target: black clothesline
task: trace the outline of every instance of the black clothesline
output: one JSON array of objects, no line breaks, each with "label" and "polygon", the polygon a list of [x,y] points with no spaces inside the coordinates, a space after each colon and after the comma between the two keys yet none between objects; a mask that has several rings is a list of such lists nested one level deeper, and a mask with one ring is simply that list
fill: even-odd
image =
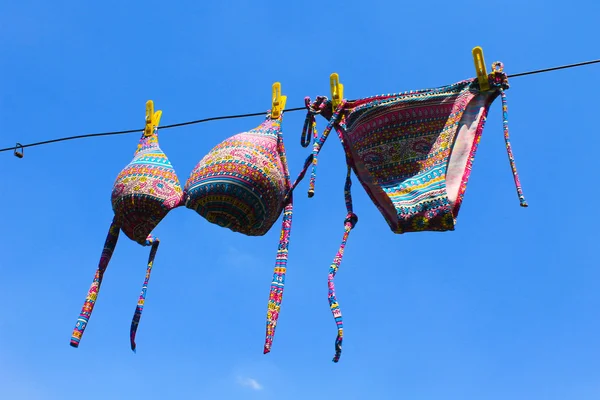
[{"label": "black clothesline", "polygon": [[[22,157],[22,153],[18,153],[16,150],[53,143],[77,139],[125,134],[140,132],[144,131],[143,127],[142,129],[137,129],[97,133],[58,138],[44,141],[27,144],[23,144],[17,143],[16,146],[0,149],[0,152],[15,151],[15,155]],[[213,117],[162,126],[157,127],[161,130],[178,127],[202,123],[212,121],[230,119],[242,118],[265,115],[265,111],[261,112],[233,115]],[[511,78],[536,74],[570,68],[578,67],[598,63],[600,63],[600,59],[571,64],[554,67],[507,75],[508,78]],[[307,109],[304,107],[284,109],[284,112],[291,112]]]}]

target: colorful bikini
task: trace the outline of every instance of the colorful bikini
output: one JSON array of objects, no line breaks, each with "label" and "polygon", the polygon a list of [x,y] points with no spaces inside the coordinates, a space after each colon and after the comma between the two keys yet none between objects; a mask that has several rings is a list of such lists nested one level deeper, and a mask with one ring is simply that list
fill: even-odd
[{"label": "colorful bikini", "polygon": [[[504,137],[521,207],[527,207],[520,184],[509,140],[505,90],[509,88],[507,77],[500,62],[493,63],[493,72],[488,76],[489,90],[481,90],[477,77],[442,87],[372,97],[349,101],[343,100],[333,109],[333,102],[322,95],[311,103],[309,97],[305,101],[308,112],[302,136],[302,146],[308,146],[311,131],[313,138],[312,170],[308,196],[313,197],[316,177],[317,156],[331,131],[334,127],[345,151],[348,170],[345,188],[347,215],[344,222],[344,233],[341,246],[329,270],[329,302],[338,330],[333,361],[337,362],[341,354],[343,331],[342,315],[335,294],[334,277],[339,267],[348,235],[358,220],[352,209],[350,170],[352,170],[394,233],[454,230],[458,213],[466,188],[477,148],[491,103],[500,95],[502,100]],[[319,138],[315,129],[315,115],[321,115],[330,122]]]},{"label": "colorful bikini", "polygon": [[[135,336],[143,308],[147,286],[158,243],[150,234],[171,209],[184,205],[213,223],[250,236],[265,235],[283,212],[282,228],[268,306],[264,354],[271,350],[283,295],[293,208],[293,192],[310,168],[309,198],[314,195],[318,154],[334,128],[345,150],[347,173],[344,191],[347,211],[341,245],[329,269],[328,278],[328,299],[337,327],[334,362],[342,356],[343,320],[335,292],[334,277],[340,266],[348,236],[359,220],[353,210],[351,191],[352,170],[394,233],[454,230],[477,148],[490,106],[499,95],[502,99],[505,142],[521,206],[526,207],[509,141],[505,90],[510,87],[501,63],[494,63],[492,73],[487,76],[488,89],[481,90],[477,77],[442,87],[372,97],[350,101],[319,96],[313,103],[306,97],[305,104],[308,111],[303,130],[301,144],[306,148],[312,141],[313,149],[297,179],[291,183],[281,129],[282,113],[267,114],[265,121],[254,129],[228,138],[212,149],[195,167],[182,190],[171,164],[158,145],[157,128],[161,113],[148,109],[147,125],[133,160],[119,175],[113,189],[113,209],[115,214],[96,274],[71,339],[71,345],[77,347],[91,315],[105,271],[121,230],[131,239],[143,245],[152,245],[145,281],[131,325],[131,347],[135,351]],[[318,114],[330,121],[321,136],[317,134],[315,118]]]},{"label": "colorful bikini", "polygon": [[293,205],[290,182],[281,127],[282,113],[276,119],[267,114],[265,121],[256,128],[229,138],[212,149],[195,167],[182,190],[172,165],[159,146],[157,130],[161,112],[154,113],[152,101],[147,103],[147,126],[141,138],[134,158],[119,174],[113,188],[112,199],[114,216],[96,274],[71,337],[71,346],[78,347],[96,302],[102,279],[114,250],[121,230],[131,239],[143,245],[152,246],[145,279],[131,326],[130,334],[131,348],[135,351],[135,336],[142,312],[151,271],[159,240],[151,236],[152,231],[170,210],[183,205],[195,211],[210,222],[250,236],[265,235],[284,210],[281,235],[270,298],[270,312],[278,313],[287,262],[287,251],[292,219]]}]

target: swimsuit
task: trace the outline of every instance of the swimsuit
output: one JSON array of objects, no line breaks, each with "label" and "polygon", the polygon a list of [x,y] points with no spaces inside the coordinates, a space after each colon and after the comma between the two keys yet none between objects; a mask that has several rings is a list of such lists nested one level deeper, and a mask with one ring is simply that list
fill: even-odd
[{"label": "swimsuit", "polygon": [[105,271],[116,246],[120,231],[141,245],[152,246],[144,283],[131,326],[130,335],[131,348],[135,351],[135,336],[143,308],[148,283],[159,240],[150,236],[153,230],[170,210],[183,205],[195,211],[210,222],[250,236],[265,235],[283,211],[282,234],[278,250],[270,300],[274,313],[278,311],[282,295],[287,261],[287,251],[293,211],[291,188],[281,129],[281,114],[276,120],[268,114],[264,122],[255,129],[230,137],[211,150],[195,167],[182,190],[175,172],[168,158],[159,146],[156,126],[146,130],[142,136],[133,159],[119,174],[113,188],[112,201],[114,216],[94,279],[71,337],[71,346],[78,347],[94,307]]},{"label": "swimsuit", "polygon": [[[309,197],[313,197],[316,178],[317,157],[331,130],[335,128],[345,151],[348,170],[345,192],[348,213],[345,220],[345,230],[341,246],[328,273],[329,301],[338,329],[334,361],[339,360],[343,331],[341,313],[336,299],[333,278],[339,267],[349,231],[356,225],[357,217],[353,212],[350,192],[350,169],[354,172],[363,187],[394,233],[454,230],[458,213],[463,199],[477,148],[491,103],[500,95],[502,99],[504,136],[510,163],[521,206],[527,207],[520,184],[509,139],[505,90],[509,85],[501,63],[494,63],[493,71],[488,77],[490,90],[480,91],[477,77],[442,87],[377,96],[351,101],[344,100],[332,111],[332,101],[321,95],[312,104],[309,98],[305,100],[308,111],[301,142],[306,147],[313,131],[313,154],[309,157],[312,170],[309,188]],[[319,138],[315,129],[315,115],[323,115],[330,123]]]},{"label": "swimsuit", "polygon": [[[353,211],[351,192],[351,171],[355,175],[394,233],[454,230],[477,148],[490,106],[499,95],[502,99],[505,142],[521,207],[526,207],[509,141],[505,90],[509,85],[501,63],[494,63],[493,71],[488,77],[490,90],[480,90],[477,77],[442,87],[376,96],[352,101],[344,100],[334,109],[330,100],[321,95],[312,103],[308,97],[304,101],[308,111],[300,143],[306,148],[312,142],[312,151],[296,180],[291,183],[281,129],[281,116],[272,119],[269,113],[264,122],[254,129],[231,137],[214,147],[195,167],[182,190],[171,164],[159,147],[156,126],[142,136],[134,159],[119,175],[113,189],[112,201],[115,214],[102,254],[98,269],[72,336],[71,345],[77,347],[95,304],[102,279],[121,230],[131,239],[143,245],[152,245],[145,280],[131,326],[131,347],[135,351],[135,335],[143,307],[149,278],[159,241],[150,234],[171,209],[184,205],[215,224],[249,236],[259,236],[267,233],[283,211],[282,227],[268,305],[264,354],[271,350],[283,296],[293,209],[293,191],[310,168],[309,198],[314,195],[318,156],[330,133],[335,129],[345,151],[347,173],[344,193],[347,211],[341,244],[328,272],[328,300],[337,328],[334,362],[338,361],[342,352],[343,320],[335,292],[334,278],[340,266],[350,231],[357,225],[358,218]],[[317,134],[315,118],[318,114],[330,121],[321,136]]]}]

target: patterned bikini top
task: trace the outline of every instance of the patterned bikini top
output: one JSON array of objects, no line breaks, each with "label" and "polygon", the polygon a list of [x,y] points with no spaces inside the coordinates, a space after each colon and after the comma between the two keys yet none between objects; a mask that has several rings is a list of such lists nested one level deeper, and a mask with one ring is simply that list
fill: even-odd
[{"label": "patterned bikini top", "polygon": [[159,241],[150,234],[171,209],[184,205],[204,217],[210,222],[250,236],[263,235],[269,231],[285,207],[284,223],[277,261],[276,276],[281,277],[287,261],[287,242],[291,223],[292,203],[291,188],[281,128],[282,115],[275,119],[268,114],[264,122],[252,130],[232,136],[214,147],[195,167],[182,190],[176,173],[165,153],[159,148],[157,128],[161,112],[157,112],[151,128],[144,131],[133,159],[118,175],[112,191],[112,204],[114,216],[94,279],[71,337],[71,345],[77,348],[94,307],[105,271],[115,248],[120,231],[133,241],[145,246],[152,246],[145,279],[130,329],[131,348],[135,351],[135,337],[144,304],[148,282]]}]

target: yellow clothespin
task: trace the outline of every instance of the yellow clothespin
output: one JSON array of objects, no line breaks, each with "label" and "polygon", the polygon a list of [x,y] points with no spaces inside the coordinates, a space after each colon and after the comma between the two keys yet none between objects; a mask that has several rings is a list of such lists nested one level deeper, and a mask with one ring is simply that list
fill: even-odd
[{"label": "yellow clothespin", "polygon": [[146,104],[146,124],[144,132],[145,136],[149,136],[153,134],[154,128],[159,126],[160,121],[162,114],[161,110],[154,112],[154,105],[152,100],[148,100]]},{"label": "yellow clothespin", "polygon": [[330,76],[330,85],[332,101],[332,107],[334,112],[339,104],[341,103],[344,97],[344,86],[340,83],[339,79],[339,75],[336,73],[332,73]]},{"label": "yellow clothespin", "polygon": [[472,53],[474,61],[476,71],[481,91],[486,91],[490,89],[488,79],[488,74],[487,72],[482,48],[479,46],[473,48]]},{"label": "yellow clothespin", "polygon": [[287,99],[287,96],[281,96],[281,86],[280,82],[275,82],[272,86],[272,99],[271,118],[276,119],[280,117],[285,107]]}]

